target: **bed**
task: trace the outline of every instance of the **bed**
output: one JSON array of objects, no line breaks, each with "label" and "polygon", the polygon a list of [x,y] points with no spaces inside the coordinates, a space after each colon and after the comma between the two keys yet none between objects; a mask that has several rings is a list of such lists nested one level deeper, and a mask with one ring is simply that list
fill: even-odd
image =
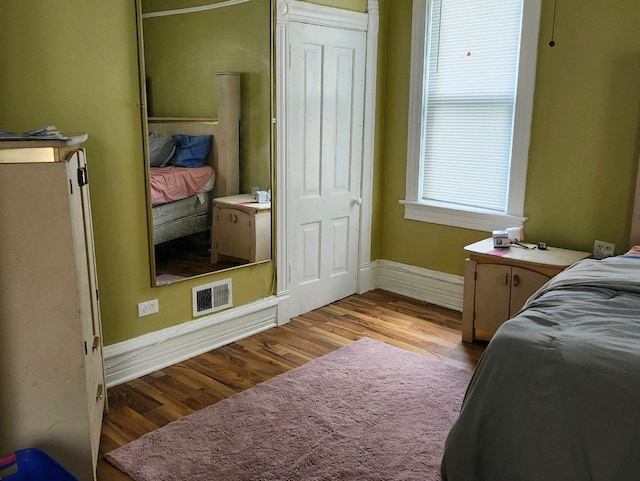
[{"label": "bed", "polygon": [[575,264],[553,278],[532,296],[518,313],[499,328],[484,352],[467,389],[459,417],[447,436],[441,468],[444,481],[589,480],[640,480],[640,321],[640,194],[640,174],[639,170],[630,239],[631,249],[623,255],[600,260],[586,259]]},{"label": "bed", "polygon": [[442,479],[446,481],[553,481],[613,481],[640,480],[640,169],[638,169],[629,240],[630,249],[623,255],[600,260],[586,259],[576,263],[553,278],[532,296],[518,313],[497,330],[479,362],[467,389],[458,419],[448,434],[441,465]]},{"label": "bed", "polygon": [[[154,245],[206,231],[211,229],[212,202],[213,198],[239,194],[239,133],[240,111],[240,73],[217,73],[218,119],[176,118],[165,118],[149,117],[148,122],[149,134],[148,145],[150,153],[149,181]],[[169,143],[175,140],[177,144],[176,149],[171,149]],[[178,154],[188,152],[178,160]]]},{"label": "bed", "polygon": [[441,466],[443,481],[584,481],[623,481],[640,479],[640,169],[638,169],[629,243],[632,247],[623,255],[600,260],[586,259],[576,263],[553,278],[532,296],[518,313],[498,329],[485,351],[468,386],[458,419],[448,434]]},{"label": "bed", "polygon": [[588,259],[578,262],[552,279],[530,299],[519,313],[500,327],[486,349],[467,390],[459,418],[448,435],[442,465],[443,479],[448,481],[469,480],[505,481],[524,480],[635,480],[640,478],[640,287],[640,256],[636,254],[598,260]]}]

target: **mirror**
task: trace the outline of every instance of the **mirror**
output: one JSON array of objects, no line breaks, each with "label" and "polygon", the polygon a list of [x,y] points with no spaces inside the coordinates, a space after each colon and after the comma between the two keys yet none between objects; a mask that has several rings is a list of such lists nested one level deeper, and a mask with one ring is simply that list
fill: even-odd
[{"label": "mirror", "polygon": [[147,108],[142,108],[145,142],[145,164],[152,285],[163,285],[203,274],[271,259],[272,236],[270,207],[273,123],[272,118],[272,0],[192,0],[187,8],[184,0],[137,0],[141,74],[141,89]]}]

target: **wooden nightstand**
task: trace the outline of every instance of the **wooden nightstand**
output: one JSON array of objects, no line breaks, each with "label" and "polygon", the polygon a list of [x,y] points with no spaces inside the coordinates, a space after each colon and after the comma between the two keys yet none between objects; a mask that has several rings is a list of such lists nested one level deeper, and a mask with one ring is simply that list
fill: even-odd
[{"label": "wooden nightstand", "polygon": [[271,203],[256,203],[252,194],[242,194],[228,197],[222,197],[214,199],[213,224],[213,231],[211,251],[211,262],[215,264],[220,260],[233,260],[252,263],[271,259]]},{"label": "wooden nightstand", "polygon": [[590,257],[592,253],[550,247],[546,250],[528,249],[516,246],[500,249],[493,248],[493,240],[489,238],[467,246],[465,250],[469,256],[465,261],[464,280],[462,341],[472,342],[476,340],[490,340],[500,325],[517,313],[529,297],[551,278],[575,262]]}]

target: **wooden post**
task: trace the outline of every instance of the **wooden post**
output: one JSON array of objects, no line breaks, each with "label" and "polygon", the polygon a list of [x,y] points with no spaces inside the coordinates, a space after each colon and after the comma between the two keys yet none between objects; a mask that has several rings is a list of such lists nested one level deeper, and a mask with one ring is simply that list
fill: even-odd
[{"label": "wooden post", "polygon": [[[220,129],[220,135],[216,136],[215,142],[217,146],[218,159],[216,159],[217,167],[214,197],[222,197],[239,194],[240,146],[239,135],[241,107],[240,73],[228,72],[221,72],[217,74],[218,100],[218,122]],[[225,162],[219,162],[219,159],[226,159]]]}]

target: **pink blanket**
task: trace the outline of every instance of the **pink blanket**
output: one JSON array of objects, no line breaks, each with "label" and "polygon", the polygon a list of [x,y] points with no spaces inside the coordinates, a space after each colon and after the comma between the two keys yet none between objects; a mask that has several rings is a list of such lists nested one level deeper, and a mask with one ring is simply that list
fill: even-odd
[{"label": "pink blanket", "polygon": [[193,168],[187,168],[170,166],[166,167],[154,167],[150,168],[150,181],[152,197],[152,204],[157,205],[182,199],[193,195],[203,190],[215,172],[211,166],[205,165],[205,166]]}]

